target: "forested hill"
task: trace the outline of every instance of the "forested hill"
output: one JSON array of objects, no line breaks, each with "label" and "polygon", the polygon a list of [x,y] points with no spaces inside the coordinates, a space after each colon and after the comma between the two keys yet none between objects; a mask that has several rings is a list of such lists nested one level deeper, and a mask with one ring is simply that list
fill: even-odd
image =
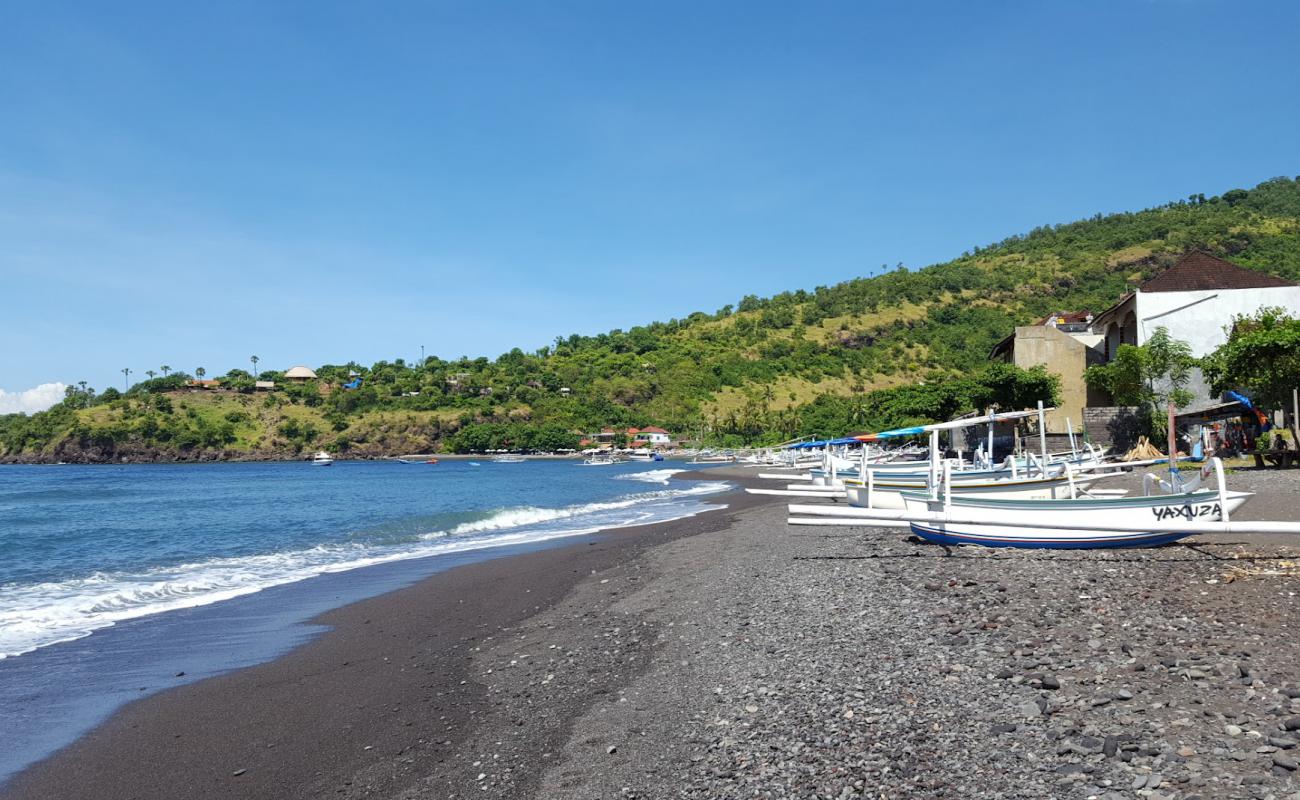
[{"label": "forested hill", "polygon": [[[1007,402],[1049,390],[1039,377],[1006,371],[984,376],[989,348],[1018,325],[1059,310],[1104,310],[1126,290],[1193,247],[1253,268],[1300,281],[1300,179],[1276,178],[1249,190],[1236,189],[1214,197],[1198,195],[1159,207],[1043,227],[920,270],[897,269],[871,277],[764,298],[749,296],[719,310],[594,336],[565,336],[536,352],[511,351],[495,359],[329,365],[316,369],[322,381],[271,393],[251,393],[252,375],[237,369],[221,377],[226,391],[196,393],[177,390],[188,376],[178,373],[145,381],[123,394],[76,387],[62,405],[40,415],[0,417],[0,459],[17,460],[287,456],[316,447],[363,455],[423,450],[521,446],[553,447],[576,441],[575,432],[652,424],[720,444],[778,440],[797,434],[829,434],[932,418],[989,401],[998,391],[1021,392]],[[359,390],[339,389],[355,372],[363,379]]]}]

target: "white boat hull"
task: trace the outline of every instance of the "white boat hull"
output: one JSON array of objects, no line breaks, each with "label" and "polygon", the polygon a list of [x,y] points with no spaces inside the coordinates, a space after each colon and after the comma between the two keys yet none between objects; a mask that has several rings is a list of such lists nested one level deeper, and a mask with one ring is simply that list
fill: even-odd
[{"label": "white boat hull", "polygon": [[[1024,478],[965,483],[954,482],[951,489],[954,496],[987,497],[1019,500],[1066,499],[1071,497],[1070,481],[1065,477],[1053,478]],[[873,484],[869,493],[867,486],[857,482],[845,483],[846,498],[851,505],[864,508],[889,509],[906,509],[903,494],[923,491],[926,484],[913,482],[906,483],[881,481]],[[1099,476],[1077,476],[1074,480],[1074,488],[1083,490],[1097,480]]]},{"label": "white boat hull", "polygon": [[[911,530],[920,537],[941,544],[975,544],[998,547],[1078,548],[1153,546],[1168,543],[1194,534],[1192,523],[1219,522],[1242,506],[1253,494],[1242,492],[1228,492],[1221,498],[1216,491],[1145,497],[1019,501],[954,495],[949,503],[910,493],[903,495],[907,511],[929,517],[947,515],[946,521],[912,521]],[[1134,530],[1149,523],[1151,530]]]}]

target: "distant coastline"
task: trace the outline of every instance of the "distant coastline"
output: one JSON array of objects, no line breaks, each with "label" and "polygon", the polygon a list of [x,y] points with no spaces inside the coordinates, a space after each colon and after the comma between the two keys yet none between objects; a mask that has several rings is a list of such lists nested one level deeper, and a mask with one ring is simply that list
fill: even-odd
[{"label": "distant coastline", "polygon": [[[74,451],[62,450],[63,457],[44,454],[22,454],[14,456],[0,456],[0,466],[77,464],[83,465],[140,464],[249,463],[310,461],[311,454],[303,452],[290,453],[253,451],[168,451],[116,452],[111,455],[90,454],[78,459]],[[334,456],[336,461],[394,461],[399,459],[420,460],[435,459],[439,461],[479,461],[492,459],[495,454],[455,453],[352,453]],[[522,455],[526,460],[576,460],[584,457],[581,453],[565,454],[542,453]]]},{"label": "distant coastline", "polygon": [[[920,269],[895,268],[839,284],[784,292],[768,298],[746,295],[734,306],[587,336],[572,334],[529,353],[517,348],[497,357],[402,360],[265,369],[253,355],[252,370],[156,369],[123,364],[121,388],[70,384],[64,401],[41,413],[0,415],[0,463],[129,463],[294,460],[321,449],[346,459],[390,458],[404,453],[581,450],[608,430],[618,438],[634,427],[654,426],[674,443],[733,448],[907,426],[919,420],[947,419],[997,397],[1009,407],[1029,407],[1054,395],[1046,371],[992,358],[1017,328],[1057,313],[1104,309],[1193,250],[1232,260],[1230,266],[1300,283],[1300,180],[1285,176],[1209,198],[1199,195],[1153,208],[1043,227]],[[130,383],[141,370],[149,379]]]}]

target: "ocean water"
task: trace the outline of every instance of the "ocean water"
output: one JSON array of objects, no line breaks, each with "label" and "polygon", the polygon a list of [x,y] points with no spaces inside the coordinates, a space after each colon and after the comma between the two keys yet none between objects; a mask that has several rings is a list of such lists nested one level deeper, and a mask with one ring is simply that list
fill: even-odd
[{"label": "ocean water", "polygon": [[681,518],[717,507],[707,501],[729,487],[720,481],[673,481],[672,475],[692,465],[628,464],[595,468],[568,461],[490,462],[444,461],[435,465],[388,462],[338,462],[330,468],[296,463],[0,467],[0,780],[70,741],[125,702],[161,688],[159,677],[184,670],[188,681],[270,658],[317,632],[304,621],[332,607],[389,590],[458,564],[561,543],[567,538],[626,526]]}]

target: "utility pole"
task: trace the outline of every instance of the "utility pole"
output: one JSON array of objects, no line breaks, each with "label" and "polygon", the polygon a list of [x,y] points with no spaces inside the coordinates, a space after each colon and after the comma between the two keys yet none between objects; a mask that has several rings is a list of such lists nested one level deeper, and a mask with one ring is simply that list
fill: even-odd
[{"label": "utility pole", "polygon": [[1293,407],[1292,426],[1293,446],[1300,452],[1300,388],[1293,388]]}]

